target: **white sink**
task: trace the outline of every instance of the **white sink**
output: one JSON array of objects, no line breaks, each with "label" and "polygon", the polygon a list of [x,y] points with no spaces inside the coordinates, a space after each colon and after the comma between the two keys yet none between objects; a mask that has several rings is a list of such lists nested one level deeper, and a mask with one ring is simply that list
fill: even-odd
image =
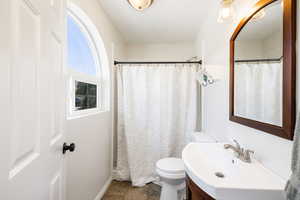
[{"label": "white sink", "polygon": [[[255,160],[250,163],[246,163],[239,160],[233,156],[233,151],[223,149],[224,143],[191,143],[183,149],[182,157],[186,171],[189,176],[200,188],[213,197],[218,200],[284,200],[284,189],[286,181],[284,180],[267,169],[261,164]],[[216,176],[216,172],[225,176],[222,178]]]}]

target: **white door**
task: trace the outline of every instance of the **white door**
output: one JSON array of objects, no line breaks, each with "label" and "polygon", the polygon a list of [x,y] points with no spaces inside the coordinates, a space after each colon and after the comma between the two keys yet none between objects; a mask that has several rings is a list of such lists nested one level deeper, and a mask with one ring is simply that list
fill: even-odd
[{"label": "white door", "polygon": [[65,138],[63,120],[65,113],[63,89],[64,44],[65,4],[64,0],[0,0],[0,106],[1,110],[0,121],[0,200],[64,200],[64,169],[62,147]]}]

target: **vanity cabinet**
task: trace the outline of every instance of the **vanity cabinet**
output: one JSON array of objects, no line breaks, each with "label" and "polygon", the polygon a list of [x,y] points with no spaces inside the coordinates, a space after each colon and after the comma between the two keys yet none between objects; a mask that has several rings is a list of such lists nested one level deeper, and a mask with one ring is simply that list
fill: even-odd
[{"label": "vanity cabinet", "polygon": [[186,177],[186,192],[187,200],[216,200],[213,198],[201,189],[187,176]]}]

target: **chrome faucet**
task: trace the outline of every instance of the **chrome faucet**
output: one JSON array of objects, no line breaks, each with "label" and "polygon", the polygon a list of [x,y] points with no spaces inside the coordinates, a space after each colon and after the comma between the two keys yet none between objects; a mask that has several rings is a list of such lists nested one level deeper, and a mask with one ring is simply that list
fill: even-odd
[{"label": "chrome faucet", "polygon": [[233,150],[237,158],[245,162],[250,163],[251,163],[251,152],[253,155],[254,151],[250,150],[244,150],[239,143],[235,140],[232,141],[235,143],[235,146],[234,146],[230,144],[225,144],[224,147],[225,149],[229,149]]}]

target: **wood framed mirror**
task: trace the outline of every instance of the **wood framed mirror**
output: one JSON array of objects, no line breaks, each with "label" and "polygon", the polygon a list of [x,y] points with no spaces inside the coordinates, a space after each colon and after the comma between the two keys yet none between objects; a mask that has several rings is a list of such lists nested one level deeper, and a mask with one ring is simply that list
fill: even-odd
[{"label": "wood framed mirror", "polygon": [[286,139],[292,140],[294,132],[296,106],[296,25],[296,0],[260,0],[253,8],[246,17],[241,20],[231,38],[230,43],[230,120]]}]

